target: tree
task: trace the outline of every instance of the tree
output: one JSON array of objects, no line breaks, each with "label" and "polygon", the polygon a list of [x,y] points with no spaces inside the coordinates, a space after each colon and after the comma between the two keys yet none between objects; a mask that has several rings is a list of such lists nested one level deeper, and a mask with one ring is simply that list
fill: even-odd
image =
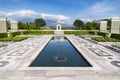
[{"label": "tree", "polygon": [[93,27],[97,30],[100,28],[100,24],[96,22],[91,22]]},{"label": "tree", "polygon": [[91,23],[92,22],[87,22],[85,25],[85,29],[89,30],[93,30],[94,28]]},{"label": "tree", "polygon": [[98,30],[100,25],[98,24],[100,23],[92,22],[88,22],[86,23],[84,28],[88,30]]},{"label": "tree", "polygon": [[28,29],[28,27],[27,23],[23,22],[18,22],[18,28],[21,29]]},{"label": "tree", "polygon": [[46,25],[46,21],[45,23],[44,19],[40,18],[38,19],[37,19],[34,21],[36,25],[40,28],[40,27],[44,27]]},{"label": "tree", "polygon": [[11,26],[9,22],[7,22],[7,27],[9,31],[11,28]]},{"label": "tree", "polygon": [[74,21],[73,25],[78,28],[81,29],[84,27],[84,24],[82,20],[80,20],[78,19]]},{"label": "tree", "polygon": [[34,30],[39,29],[36,25],[35,23],[31,22],[29,25],[29,29],[33,30],[36,29]]}]

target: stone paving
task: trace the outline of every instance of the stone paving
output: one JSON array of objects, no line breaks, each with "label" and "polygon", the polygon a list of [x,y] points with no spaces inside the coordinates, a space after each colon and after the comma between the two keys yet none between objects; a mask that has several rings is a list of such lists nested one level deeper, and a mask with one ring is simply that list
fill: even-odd
[{"label": "stone paving", "polygon": [[93,67],[29,67],[29,66],[39,54],[45,46],[53,36],[54,35],[39,35],[41,36],[36,36],[23,41],[12,44],[8,44],[8,46],[0,48],[0,80],[120,80],[120,54],[117,53],[109,49],[108,49],[101,45],[93,43],[87,40],[85,40],[77,36],[71,35],[65,35],[74,46],[90,63]]}]

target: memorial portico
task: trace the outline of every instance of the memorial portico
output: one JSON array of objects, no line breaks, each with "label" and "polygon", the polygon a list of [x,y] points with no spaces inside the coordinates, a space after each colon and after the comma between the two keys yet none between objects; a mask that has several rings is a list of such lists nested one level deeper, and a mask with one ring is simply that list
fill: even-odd
[{"label": "memorial portico", "polygon": [[56,30],[61,30],[61,24],[62,24],[59,19],[56,26]]}]

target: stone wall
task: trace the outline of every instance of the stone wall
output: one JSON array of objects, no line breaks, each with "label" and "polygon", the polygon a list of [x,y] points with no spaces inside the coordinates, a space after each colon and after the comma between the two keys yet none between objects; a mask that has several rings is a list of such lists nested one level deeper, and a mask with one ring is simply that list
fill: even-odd
[{"label": "stone wall", "polygon": [[100,21],[100,32],[106,32],[107,30],[107,21]]},{"label": "stone wall", "polygon": [[11,32],[17,32],[18,30],[18,22],[14,20],[12,20],[11,23]]},{"label": "stone wall", "polygon": [[120,19],[112,19],[111,22],[111,33],[120,33]]},{"label": "stone wall", "polygon": [[7,19],[5,18],[0,18],[0,33],[6,33],[8,31],[7,26]]}]

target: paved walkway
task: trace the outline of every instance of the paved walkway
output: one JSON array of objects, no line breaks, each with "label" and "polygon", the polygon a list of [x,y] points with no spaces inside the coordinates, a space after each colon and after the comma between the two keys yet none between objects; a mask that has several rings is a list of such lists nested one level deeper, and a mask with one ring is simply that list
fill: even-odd
[{"label": "paved walkway", "polygon": [[66,36],[70,41],[81,53],[90,63],[94,67],[29,67],[29,66],[34,60],[39,53],[45,46],[53,36],[54,35],[40,35],[23,41],[12,44],[10,44],[6,47],[2,48],[0,48],[0,80],[120,80],[120,66],[119,68],[120,62],[119,64],[120,58],[120,54],[119,54],[104,47],[98,44],[93,43],[73,35],[66,35]]}]

